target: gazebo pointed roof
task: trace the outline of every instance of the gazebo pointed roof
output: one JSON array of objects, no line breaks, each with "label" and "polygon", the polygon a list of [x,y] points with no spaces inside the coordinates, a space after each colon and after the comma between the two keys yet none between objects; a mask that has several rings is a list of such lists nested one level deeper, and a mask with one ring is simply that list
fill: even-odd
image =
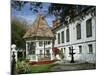
[{"label": "gazebo pointed roof", "polygon": [[25,34],[23,38],[25,39],[37,37],[38,39],[38,37],[49,38],[54,38],[54,35],[52,31],[44,17],[42,15],[38,15],[33,24],[32,25]]}]

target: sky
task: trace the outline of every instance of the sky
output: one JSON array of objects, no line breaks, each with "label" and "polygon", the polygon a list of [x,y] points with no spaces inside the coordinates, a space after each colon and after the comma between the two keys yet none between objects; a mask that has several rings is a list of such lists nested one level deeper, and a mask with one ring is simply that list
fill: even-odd
[{"label": "sky", "polygon": [[[25,21],[26,19],[26,22],[30,25],[33,23],[39,13],[33,13],[30,9],[29,11],[30,4],[29,3],[25,4],[25,6],[21,9],[23,10],[19,11],[13,8],[11,8],[11,17],[20,17],[24,19]],[[49,8],[50,3],[43,3],[43,7],[40,11],[41,13],[45,15],[44,13],[46,13],[43,11],[48,11],[48,6]],[[50,27],[51,25],[52,27],[52,20],[56,19],[55,18],[53,15],[51,16],[49,16],[45,18],[47,21]]]}]

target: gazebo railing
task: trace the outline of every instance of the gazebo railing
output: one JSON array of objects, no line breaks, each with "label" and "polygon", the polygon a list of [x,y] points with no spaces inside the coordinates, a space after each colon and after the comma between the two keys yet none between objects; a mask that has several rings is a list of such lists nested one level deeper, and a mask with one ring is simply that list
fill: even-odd
[{"label": "gazebo railing", "polygon": [[50,54],[37,54],[38,58],[39,61],[46,60],[50,60],[51,58]]},{"label": "gazebo railing", "polygon": [[29,61],[38,61],[36,60],[40,61],[45,60],[50,60],[51,58],[50,54],[33,54],[35,55],[30,55],[27,57],[31,60]]}]

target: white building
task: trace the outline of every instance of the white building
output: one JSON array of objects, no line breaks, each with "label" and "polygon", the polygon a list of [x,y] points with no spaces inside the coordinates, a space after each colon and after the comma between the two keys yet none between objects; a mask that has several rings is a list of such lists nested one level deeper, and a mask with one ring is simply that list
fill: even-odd
[{"label": "white building", "polygon": [[[74,51],[76,54],[74,56],[75,61],[88,62],[95,63],[96,61],[96,18],[97,17],[93,16],[95,11],[95,8],[89,8],[91,9],[87,10],[87,13],[89,10],[89,13],[83,17],[85,18],[83,19],[82,19],[78,16],[74,18],[76,20],[73,22],[69,23],[66,25],[56,25],[58,26],[53,25],[54,27],[53,31],[55,32],[55,36],[56,36],[54,47],[56,47],[60,49],[61,50],[63,50],[64,55],[64,59],[69,60],[71,60],[71,57],[69,53],[70,52],[69,47],[72,47],[72,45],[75,50]],[[92,14],[92,16],[90,12],[93,11]],[[59,24],[58,22],[57,24]]]}]

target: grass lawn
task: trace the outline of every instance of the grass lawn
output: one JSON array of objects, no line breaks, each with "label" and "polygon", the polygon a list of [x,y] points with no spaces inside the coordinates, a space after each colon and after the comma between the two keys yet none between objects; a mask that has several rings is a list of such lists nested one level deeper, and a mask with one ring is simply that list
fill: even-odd
[{"label": "grass lawn", "polygon": [[96,67],[96,65],[91,63],[86,63],[72,64],[56,64],[52,63],[48,64],[37,64],[31,65],[27,62],[17,62],[16,68],[17,70],[17,74],[23,74],[36,73],[50,72],[66,71],[71,71],[80,70],[84,70],[95,69]]},{"label": "grass lawn", "polygon": [[56,64],[42,64],[40,65],[34,65],[30,66],[31,72],[32,73],[37,73],[48,72],[49,71],[51,67],[58,65]]},{"label": "grass lawn", "polygon": [[58,64],[52,64],[54,63],[48,64],[40,64],[36,65],[38,64],[32,65],[27,64],[29,63],[23,62],[17,62],[16,68],[17,74],[25,74],[32,73],[36,73],[49,72],[50,68],[51,68],[57,65]]}]

